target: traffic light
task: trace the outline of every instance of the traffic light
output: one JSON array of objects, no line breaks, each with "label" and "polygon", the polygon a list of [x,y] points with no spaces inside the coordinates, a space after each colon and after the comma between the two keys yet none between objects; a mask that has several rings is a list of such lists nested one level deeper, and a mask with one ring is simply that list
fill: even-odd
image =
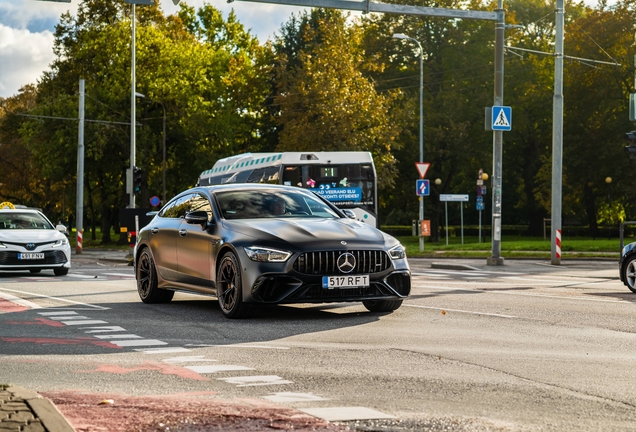
[{"label": "traffic light", "polygon": [[627,132],[625,135],[626,139],[631,143],[627,146],[625,146],[625,149],[629,156],[631,160],[636,160],[636,130],[630,132]]},{"label": "traffic light", "polygon": [[139,167],[134,167],[133,170],[133,193],[137,194],[141,192],[142,182],[142,171]]}]

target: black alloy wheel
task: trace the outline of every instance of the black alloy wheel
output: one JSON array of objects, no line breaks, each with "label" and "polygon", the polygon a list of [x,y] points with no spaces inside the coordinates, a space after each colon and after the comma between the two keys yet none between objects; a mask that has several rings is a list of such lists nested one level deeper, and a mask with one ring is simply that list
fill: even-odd
[{"label": "black alloy wheel", "polygon": [[136,272],[137,288],[139,296],[144,303],[166,303],[171,301],[174,295],[174,291],[159,289],[157,285],[157,275],[153,259],[149,250],[146,248],[141,252],[137,265]]},{"label": "black alloy wheel", "polygon": [[364,307],[371,312],[391,312],[398,309],[402,305],[402,300],[368,300],[363,302]]},{"label": "black alloy wheel", "polygon": [[232,252],[228,252],[221,259],[218,266],[217,277],[217,293],[219,305],[223,314],[229,318],[246,318],[253,314],[254,308],[243,303],[242,296],[242,286],[240,268],[237,257]]}]

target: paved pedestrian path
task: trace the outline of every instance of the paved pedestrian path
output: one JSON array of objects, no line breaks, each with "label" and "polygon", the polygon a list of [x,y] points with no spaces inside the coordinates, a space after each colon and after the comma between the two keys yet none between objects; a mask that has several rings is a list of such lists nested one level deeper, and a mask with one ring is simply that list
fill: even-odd
[{"label": "paved pedestrian path", "polygon": [[47,399],[43,398],[38,394],[25,388],[3,384],[0,384],[0,432],[74,432],[73,428],[53,404]]}]

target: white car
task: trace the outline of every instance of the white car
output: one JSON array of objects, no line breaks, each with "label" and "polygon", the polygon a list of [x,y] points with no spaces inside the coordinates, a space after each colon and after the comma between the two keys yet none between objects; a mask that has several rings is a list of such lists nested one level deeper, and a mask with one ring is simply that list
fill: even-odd
[{"label": "white car", "polygon": [[65,234],[67,231],[64,225],[54,226],[39,210],[17,208],[15,209],[0,209],[0,271],[9,270],[28,270],[32,273],[38,273],[44,269],[52,269],[56,276],[66,275],[71,267],[71,251],[69,242]]}]

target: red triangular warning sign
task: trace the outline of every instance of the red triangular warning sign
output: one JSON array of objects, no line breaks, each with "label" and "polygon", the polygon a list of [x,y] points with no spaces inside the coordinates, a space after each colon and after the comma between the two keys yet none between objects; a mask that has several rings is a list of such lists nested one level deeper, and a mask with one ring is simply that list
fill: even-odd
[{"label": "red triangular warning sign", "polygon": [[416,162],[415,164],[417,169],[419,173],[421,178],[424,179],[425,176],[429,167],[430,167],[430,163],[422,162]]}]

